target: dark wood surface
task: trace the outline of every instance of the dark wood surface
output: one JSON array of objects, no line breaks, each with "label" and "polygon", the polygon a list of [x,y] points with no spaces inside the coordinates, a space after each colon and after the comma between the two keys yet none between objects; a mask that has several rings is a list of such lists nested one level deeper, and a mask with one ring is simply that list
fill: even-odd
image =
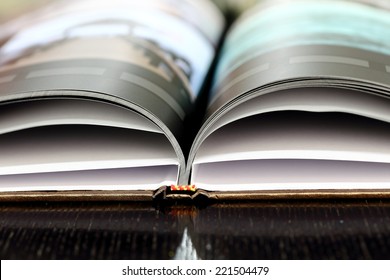
[{"label": "dark wood surface", "polygon": [[5,259],[162,259],[185,258],[220,259],[390,259],[390,200],[326,200],[312,201],[287,201],[227,203],[212,204],[200,209],[190,205],[174,205],[162,207],[146,203],[128,203],[124,202],[108,203],[2,203],[0,207],[0,258]]}]

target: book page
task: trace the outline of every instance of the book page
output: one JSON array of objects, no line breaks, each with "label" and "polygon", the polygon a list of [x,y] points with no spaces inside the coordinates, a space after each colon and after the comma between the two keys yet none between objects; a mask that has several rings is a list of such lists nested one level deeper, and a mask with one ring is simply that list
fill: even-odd
[{"label": "book page", "polygon": [[[145,181],[144,185],[149,184],[151,189],[166,181],[173,183],[177,181],[179,163],[175,151],[164,134],[145,131],[94,125],[53,125],[49,126],[21,130],[0,135],[0,152],[2,156],[0,160],[0,191],[13,190],[49,190],[55,186],[56,180],[61,179],[57,184],[63,189],[71,190],[76,189],[90,189],[95,185],[95,191],[101,187],[105,189],[111,188],[115,189],[119,183],[127,189],[136,189],[141,185],[141,178],[144,177]],[[100,178],[110,174],[114,176],[99,182]],[[136,170],[143,170],[135,177]],[[100,175],[89,178],[88,174]],[[154,175],[156,168],[160,171]],[[43,182],[39,188],[39,181]]]},{"label": "book page", "polygon": [[390,137],[389,123],[379,121],[350,114],[336,113],[318,113],[294,111],[280,111],[248,117],[229,124],[211,134],[201,145],[194,163],[212,162],[219,161],[261,158],[278,158],[282,157],[291,158],[296,158],[352,160],[386,162],[390,162],[390,148],[388,144]]},{"label": "book page", "polygon": [[318,87],[298,87],[296,88],[288,89],[277,91],[261,92],[256,96],[254,93],[252,98],[237,105],[223,114],[204,131],[202,137],[206,137],[223,126],[238,120],[251,116],[269,112],[286,111],[290,110],[316,112],[340,112],[358,115],[383,121],[390,123],[390,97],[383,96],[359,90],[353,90],[344,88]]},{"label": "book page", "polygon": [[390,69],[386,62],[390,54],[389,11],[375,6],[346,1],[338,1],[336,6],[334,1],[308,1],[300,0],[293,3],[286,1],[270,1],[258,6],[242,16],[234,25],[227,37],[222,50],[221,60],[217,68],[213,91],[209,100],[207,116],[211,116],[219,110],[244,94],[257,89],[263,89],[277,84],[281,87],[288,83],[292,83],[296,81],[304,82],[308,85],[315,85],[326,81],[326,85],[338,84],[342,83],[347,84],[369,83],[371,87],[389,87],[388,77]]},{"label": "book page", "polygon": [[[255,160],[236,162],[230,162],[210,163],[198,165],[194,171],[193,182],[200,188],[212,191],[245,191],[249,190],[266,191],[271,191],[280,190],[288,192],[294,190],[357,190],[388,189],[390,186],[390,176],[389,172],[390,164],[386,163],[332,161],[318,160],[287,160]],[[224,177],[224,181],[219,179]]]},{"label": "book page", "polygon": [[0,134],[2,134],[30,128],[57,125],[96,125],[147,131],[157,133],[163,133],[161,129],[145,117],[134,111],[112,104],[91,100],[70,98],[64,99],[57,98],[55,99],[31,100],[0,105]]},{"label": "book page", "polygon": [[[157,1],[153,0],[134,2],[116,0],[108,2],[84,0],[85,1],[67,1],[54,4],[56,10],[47,11],[42,15],[42,19],[34,24],[19,31],[0,51],[3,63],[14,59],[27,51],[68,39],[88,37],[131,37],[145,40],[161,49],[165,54],[182,72],[186,77],[191,85],[191,98],[195,99],[203,82],[214,55],[214,49],[223,27],[223,19],[214,6],[207,1],[201,1],[197,5],[189,1]],[[205,28],[205,21],[213,28]],[[207,19],[200,20],[201,16]]]},{"label": "book page", "polygon": [[[354,180],[352,174],[367,165],[367,169],[364,174],[371,173],[370,168],[377,163],[384,168],[377,174],[383,174],[374,180],[383,183],[389,183],[388,172],[384,172],[390,163],[389,130],[390,124],[372,119],[347,114],[333,113],[315,113],[292,111],[284,111],[258,115],[239,120],[223,127],[212,134],[205,140],[199,149],[193,167],[192,184],[205,184],[209,187],[217,182],[210,175],[225,172],[217,185],[221,187],[232,185],[224,190],[229,190],[234,186],[235,190],[243,190],[248,187],[253,187],[257,181],[259,190],[269,182],[262,178],[269,168],[273,169],[273,176],[269,175],[275,184],[282,183],[287,189],[291,186],[300,182],[292,180],[289,185],[288,178],[294,174],[293,170],[299,171],[294,178],[301,178],[301,183],[309,183],[310,187],[317,188],[323,184],[328,187],[339,184],[340,188],[345,188],[340,179],[342,171],[334,173],[337,169],[333,168],[332,164],[345,166],[351,173],[344,178],[348,184],[359,183],[360,177]],[[317,177],[311,173],[305,172],[305,166],[310,166],[311,162],[319,167],[315,174],[323,173],[327,175]],[[235,172],[223,171],[226,166],[238,170]],[[296,162],[300,167],[293,166],[288,163]],[[378,175],[374,172],[366,178]],[[240,178],[240,183],[232,177]],[[329,165],[328,169],[322,168]],[[359,168],[354,171],[355,166]]]},{"label": "book page", "polygon": [[121,102],[126,101],[152,112],[161,121],[168,125],[172,131],[178,132],[186,115],[186,111],[190,110],[192,104],[190,94],[191,90],[185,82],[175,66],[163,57],[159,50],[152,46],[140,41],[133,41],[129,39],[112,37],[114,38],[77,38],[50,45],[39,51],[26,54],[12,63],[2,67],[0,71],[1,97],[3,101],[21,98],[29,98],[33,92],[34,97],[52,95],[63,96],[71,93],[88,98],[107,99],[111,102]]},{"label": "book page", "polygon": [[[298,87],[294,88],[275,91],[260,91],[249,96],[240,103],[227,109],[222,113],[208,122],[202,129],[195,140],[189,161],[199,161],[203,162],[205,158],[210,158],[214,162],[214,149],[205,149],[204,141],[207,142],[209,136],[212,140],[214,133],[220,133],[219,130],[223,130],[231,124],[243,120],[248,117],[265,114],[272,112],[295,111],[306,112],[329,113],[334,112],[351,114],[390,123],[390,98],[388,97],[359,90],[325,87]],[[221,152],[221,156],[231,154],[231,147]],[[226,136],[226,140],[220,139],[221,142],[229,142],[230,136]],[[225,145],[217,145],[218,149],[222,149]],[[231,133],[239,133],[236,135],[241,135],[239,131],[235,132]],[[253,135],[248,135],[245,137],[253,137]],[[235,159],[239,159],[238,154]]]},{"label": "book page", "polygon": [[48,173],[40,172],[28,174],[8,175],[2,175],[0,183],[0,192],[41,191],[112,191],[151,190],[155,190],[162,186],[176,184],[177,180],[177,173],[178,169],[176,165],[163,165],[159,166],[155,166],[112,169],[104,169],[77,171],[57,172],[52,172]]}]

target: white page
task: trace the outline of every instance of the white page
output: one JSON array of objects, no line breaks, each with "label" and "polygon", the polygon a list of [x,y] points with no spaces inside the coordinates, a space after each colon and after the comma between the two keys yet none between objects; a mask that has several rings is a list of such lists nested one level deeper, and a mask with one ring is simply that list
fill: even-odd
[{"label": "white page", "polygon": [[212,191],[274,190],[320,190],[343,189],[390,189],[390,164],[386,163],[353,162],[341,161],[301,160],[280,160],[261,160],[226,162],[200,164],[194,167],[192,183],[200,188]]},{"label": "white page", "polygon": [[62,126],[41,127],[0,135],[0,175],[22,174],[92,170],[169,165],[178,165],[178,160],[173,148],[164,134],[141,131],[100,126],[85,125],[81,126],[66,125]]},{"label": "white page", "polygon": [[194,163],[241,160],[249,159],[274,158],[353,160],[380,162],[390,162],[390,124],[362,117],[346,114],[340,114],[341,118],[337,121],[328,114],[324,114],[292,112],[293,113],[274,113],[252,116],[226,126],[215,132],[204,141],[199,149]]},{"label": "white page", "polygon": [[91,170],[77,171],[59,172],[41,173],[10,175],[6,175],[0,176],[0,192],[11,191],[60,191],[85,190],[155,190],[164,185],[176,184],[177,181],[178,165],[163,165],[161,166],[153,166],[133,168],[104,169],[100,170]]},{"label": "white page", "polygon": [[336,88],[296,88],[267,93],[255,97],[242,103],[225,113],[207,129],[206,136],[223,126],[227,124],[246,117],[263,113],[275,111],[291,110],[295,110],[317,112],[341,112],[354,114],[385,121],[390,123],[390,98],[384,96],[380,96],[359,91]]},{"label": "white page", "polygon": [[[390,167],[390,124],[366,118],[345,114],[323,114],[291,112],[284,112],[250,117],[228,125],[215,132],[204,141],[195,158],[191,183],[214,190],[213,183],[222,187],[231,184],[240,190],[265,186],[269,183],[282,183],[288,187],[292,187],[291,183],[300,183],[297,181],[288,182],[292,174],[311,187],[328,187],[343,183],[343,187],[353,182],[359,185],[360,179],[353,179],[353,174],[366,166],[371,166],[375,163],[381,163],[385,166],[374,181],[385,183],[390,182],[388,167]],[[329,170],[318,167],[314,177],[306,172],[307,162],[326,162]],[[345,181],[340,180],[343,176],[331,167],[338,162],[343,162],[343,166],[352,170],[350,175],[346,174]],[[272,177],[274,181],[264,181],[264,171],[274,169]],[[285,164],[294,159],[301,167]],[[372,169],[367,169],[365,173],[368,179],[375,175],[371,175]],[[319,172],[324,172],[325,176],[317,176]],[[358,163],[362,163],[358,169],[354,169]],[[219,178],[219,183],[215,182],[215,178]],[[297,170],[297,174],[291,170]],[[324,182],[323,177],[327,178]]]},{"label": "white page", "polygon": [[162,133],[161,129],[155,124],[143,116],[131,110],[116,105],[92,100],[63,98],[35,100],[0,105],[0,134],[25,129],[42,126],[76,124],[108,126],[140,130],[158,133]]}]

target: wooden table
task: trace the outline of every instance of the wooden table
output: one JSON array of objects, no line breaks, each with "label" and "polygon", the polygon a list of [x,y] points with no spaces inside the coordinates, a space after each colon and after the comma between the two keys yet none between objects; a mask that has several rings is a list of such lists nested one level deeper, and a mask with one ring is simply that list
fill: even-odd
[{"label": "wooden table", "polygon": [[191,205],[156,205],[141,202],[89,203],[84,202],[72,203],[2,203],[0,207],[0,258],[5,259],[162,259],[185,258],[220,259],[390,259],[390,200],[377,200],[308,200],[236,203],[222,203],[205,206],[201,209]]}]

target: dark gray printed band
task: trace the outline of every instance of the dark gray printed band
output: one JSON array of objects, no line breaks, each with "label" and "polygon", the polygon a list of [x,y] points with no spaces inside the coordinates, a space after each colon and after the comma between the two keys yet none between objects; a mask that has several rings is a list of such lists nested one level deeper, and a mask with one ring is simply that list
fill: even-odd
[{"label": "dark gray printed band", "polygon": [[290,58],[289,61],[290,64],[309,63],[322,63],[320,62],[329,63],[337,63],[353,65],[358,66],[370,68],[369,61],[365,60],[348,57],[339,56],[321,55],[303,55],[301,56],[295,56]]},{"label": "dark gray printed band", "polygon": [[130,73],[125,72],[121,75],[120,79],[132,83],[152,92],[153,92],[167,103],[168,103],[171,108],[175,111],[180,118],[180,119],[184,121],[184,120],[186,113],[177,101],[166,91],[152,82],[146,79]]},{"label": "dark gray printed band", "polygon": [[215,86],[215,91],[209,102],[208,111],[208,116],[235,98],[249,91],[268,85],[282,83],[291,80],[301,80],[317,78],[324,79],[330,79],[349,80],[364,83],[380,85],[390,89],[390,57],[385,55],[375,53],[363,50],[345,47],[317,45],[315,46],[308,46],[292,47],[283,49],[269,53],[260,55],[245,63],[227,75],[225,79],[219,84]]},{"label": "dark gray printed band", "polygon": [[[116,61],[117,60],[91,59],[78,59],[76,60],[67,60],[48,63],[38,64],[21,68],[15,70],[13,74],[15,81],[20,81],[24,79],[39,78],[55,78],[54,76],[62,77],[73,76],[102,76],[103,79],[109,78],[114,80],[121,79],[123,73],[131,73],[150,81],[158,86],[168,92],[185,111],[191,108],[190,94],[186,89],[182,80],[172,71],[173,77],[169,81],[157,74],[143,67],[128,63]],[[158,65],[161,60],[157,55],[151,62]]]},{"label": "dark gray printed band", "polygon": [[103,75],[106,69],[105,68],[93,67],[70,67],[66,68],[58,68],[39,70],[34,71],[29,73],[26,77],[26,79],[44,77],[48,78],[49,77],[53,76],[70,75],[94,75],[99,76]]},{"label": "dark gray printed band", "polygon": [[27,66],[0,74],[0,82],[2,81],[0,89],[0,100],[12,100],[17,94],[31,92],[35,94],[40,91],[55,91],[60,95],[66,95],[63,90],[86,91],[85,96],[90,96],[92,92],[103,94],[126,100],[147,110],[163,121],[174,134],[180,131],[184,117],[187,111],[191,110],[191,102],[183,84],[179,77],[173,77],[170,82],[159,75],[145,68],[131,64],[112,60],[87,59],[83,60],[66,60]]}]

